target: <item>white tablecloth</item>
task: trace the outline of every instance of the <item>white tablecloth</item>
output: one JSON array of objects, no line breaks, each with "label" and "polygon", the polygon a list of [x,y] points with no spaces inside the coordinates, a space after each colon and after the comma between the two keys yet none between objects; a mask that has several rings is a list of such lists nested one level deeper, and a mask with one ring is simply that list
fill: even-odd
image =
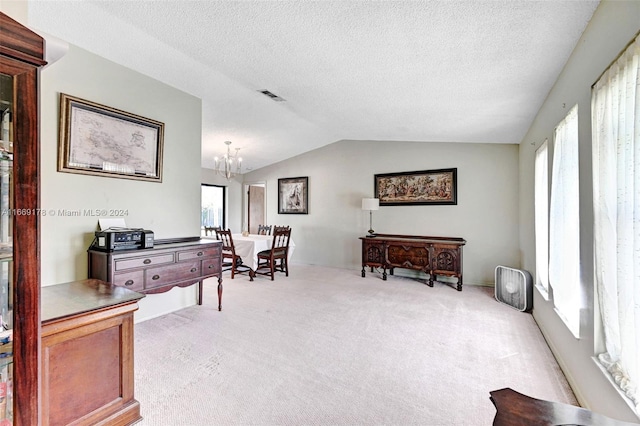
[{"label": "white tablecloth", "polygon": [[[241,234],[232,234],[236,254],[242,258],[244,265],[248,266],[255,271],[258,264],[257,254],[261,251],[271,249],[272,245],[273,237],[269,235],[261,235],[251,234],[245,237]],[[296,245],[291,237],[289,241],[288,260],[289,262]],[[207,238],[216,239],[211,237],[205,237]]]}]

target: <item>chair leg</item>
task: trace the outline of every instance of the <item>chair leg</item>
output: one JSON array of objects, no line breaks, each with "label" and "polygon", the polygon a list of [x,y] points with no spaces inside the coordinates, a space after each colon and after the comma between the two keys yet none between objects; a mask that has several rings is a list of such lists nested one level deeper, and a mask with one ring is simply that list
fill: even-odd
[{"label": "chair leg", "polygon": [[231,277],[231,279],[234,279],[234,277],[236,266],[236,261],[235,256],[232,260]]},{"label": "chair leg", "polygon": [[274,259],[271,259],[270,262],[270,266],[271,278],[272,282],[274,280],[275,270],[275,263]]}]

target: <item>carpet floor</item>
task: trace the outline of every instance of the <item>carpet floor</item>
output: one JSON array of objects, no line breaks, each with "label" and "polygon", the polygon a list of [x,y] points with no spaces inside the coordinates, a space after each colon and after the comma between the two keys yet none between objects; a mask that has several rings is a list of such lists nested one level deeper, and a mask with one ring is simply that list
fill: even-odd
[{"label": "carpet floor", "polygon": [[466,285],[460,293],[453,286],[436,282],[433,288],[413,279],[391,276],[385,282],[375,273],[362,278],[359,271],[293,264],[289,278],[279,273],[274,281],[258,276],[252,283],[245,274],[231,280],[228,272],[224,274],[223,311],[217,312],[216,279],[205,280],[203,306],[194,306],[135,325],[135,396],[140,403],[143,420],[138,424],[146,426],[183,425],[490,425],[496,412],[489,398],[490,391],[508,387],[533,397],[577,405],[575,397],[532,317],[495,301],[492,288]]}]

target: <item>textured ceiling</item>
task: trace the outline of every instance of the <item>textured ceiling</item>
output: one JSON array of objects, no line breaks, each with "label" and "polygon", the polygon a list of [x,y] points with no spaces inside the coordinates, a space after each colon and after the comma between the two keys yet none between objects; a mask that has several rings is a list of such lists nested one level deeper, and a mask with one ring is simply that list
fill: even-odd
[{"label": "textured ceiling", "polygon": [[[599,2],[586,0],[388,1],[30,1],[28,23],[33,27],[202,98],[203,104],[203,167],[212,167],[213,157],[225,151],[224,140],[232,140],[232,148],[240,148],[246,167],[256,169],[342,139],[444,142],[519,143],[572,51]],[[267,89],[287,101],[275,102],[257,91]]]}]

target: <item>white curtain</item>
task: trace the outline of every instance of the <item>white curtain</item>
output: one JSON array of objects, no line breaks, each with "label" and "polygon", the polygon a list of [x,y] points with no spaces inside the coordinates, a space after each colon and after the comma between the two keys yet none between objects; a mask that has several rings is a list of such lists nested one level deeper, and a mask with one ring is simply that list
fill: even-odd
[{"label": "white curtain", "polygon": [[635,405],[636,412],[640,414],[640,394],[637,387],[640,382],[640,59],[640,41],[636,39],[593,87],[592,102],[594,193],[595,282],[604,331],[606,351],[598,356],[616,382]]},{"label": "white curtain", "polygon": [[535,190],[534,200],[535,220],[535,240],[536,262],[536,284],[543,288],[546,298],[548,290],[548,268],[549,256],[548,241],[549,224],[548,213],[549,201],[548,196],[549,192],[548,185],[548,142],[546,139],[541,146],[536,150],[535,157],[535,172],[534,180]]},{"label": "white curtain", "polygon": [[556,311],[563,320],[574,336],[579,337],[579,321],[582,299],[580,290],[579,233],[579,196],[578,155],[578,109],[577,105],[572,108],[564,119],[559,123],[554,132],[554,146],[551,185],[549,255],[549,284],[553,291],[553,299]]}]

